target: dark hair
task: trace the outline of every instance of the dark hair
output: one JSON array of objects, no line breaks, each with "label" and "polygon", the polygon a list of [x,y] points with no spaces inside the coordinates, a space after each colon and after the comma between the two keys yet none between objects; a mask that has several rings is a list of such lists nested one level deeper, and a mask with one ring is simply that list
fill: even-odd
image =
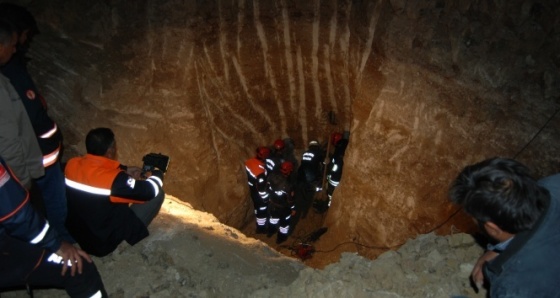
[{"label": "dark hair", "polygon": [[12,42],[13,35],[16,31],[16,27],[10,22],[6,20],[2,19],[0,19],[0,44],[4,45],[5,46]]},{"label": "dark hair", "polygon": [[455,180],[449,191],[449,197],[452,202],[461,206],[481,224],[490,221],[506,232],[514,234],[531,229],[542,213],[548,197],[550,197],[549,191],[538,185],[536,180],[531,176],[527,167],[515,160],[496,157],[465,167]]},{"label": "dark hair", "polygon": [[24,31],[29,30],[28,34],[30,37],[34,35],[39,33],[38,27],[35,19],[33,15],[24,7],[16,4],[10,3],[0,3],[0,18],[8,20],[16,26],[18,35]]},{"label": "dark hair", "polygon": [[111,129],[100,127],[102,128],[97,128],[90,130],[86,137],[86,149],[87,153],[92,155],[103,156],[114,142],[115,138],[114,134]]}]

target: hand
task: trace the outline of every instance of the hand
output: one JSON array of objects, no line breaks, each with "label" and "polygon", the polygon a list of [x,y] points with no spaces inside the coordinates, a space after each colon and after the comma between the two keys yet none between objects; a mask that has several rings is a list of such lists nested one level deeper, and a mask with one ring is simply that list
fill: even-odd
[{"label": "hand", "polygon": [[291,216],[294,217],[296,214],[296,210],[292,210],[291,212]]},{"label": "hand", "polygon": [[486,251],[477,261],[471,273],[471,277],[477,288],[478,291],[482,288],[484,280],[483,271],[482,269],[485,263],[496,258],[499,254],[499,253],[492,251]]},{"label": "hand", "polygon": [[61,245],[59,250],[55,253],[63,258],[63,266],[61,274],[63,277],[70,266],[71,270],[71,276],[74,276],[77,270],[80,275],[82,272],[82,265],[83,267],[82,258],[83,258],[90,263],[93,262],[91,258],[87,253],[80,249],[65,241],[62,241]]},{"label": "hand", "polygon": [[141,177],[142,169],[138,167],[134,166],[129,166],[126,171],[126,173],[132,177],[137,180],[141,179]]}]

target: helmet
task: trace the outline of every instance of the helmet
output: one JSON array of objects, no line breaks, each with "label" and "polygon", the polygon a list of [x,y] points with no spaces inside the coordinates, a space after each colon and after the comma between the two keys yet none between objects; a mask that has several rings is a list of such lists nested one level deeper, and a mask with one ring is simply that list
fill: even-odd
[{"label": "helmet", "polygon": [[270,149],[267,147],[263,146],[256,148],[257,157],[262,160],[263,160],[269,157],[270,153]]},{"label": "helmet", "polygon": [[279,139],[278,139],[276,140],[275,140],[273,145],[276,150],[283,150],[285,146],[285,144],[283,140]]},{"label": "helmet", "polygon": [[319,145],[318,141],[314,140],[310,141],[309,144],[310,148],[312,146],[319,146]]},{"label": "helmet", "polygon": [[293,163],[289,161],[286,161],[281,164],[280,171],[283,175],[289,175],[293,170]]},{"label": "helmet", "polygon": [[342,138],[343,137],[341,133],[336,132],[331,135],[331,141],[333,145],[336,145]]}]

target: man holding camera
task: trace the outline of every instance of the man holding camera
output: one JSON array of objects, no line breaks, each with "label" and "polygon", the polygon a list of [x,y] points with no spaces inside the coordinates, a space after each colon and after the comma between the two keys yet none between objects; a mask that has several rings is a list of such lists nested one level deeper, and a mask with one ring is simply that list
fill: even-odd
[{"label": "man holding camera", "polygon": [[104,256],[112,252],[124,240],[132,246],[149,235],[147,227],[159,211],[165,196],[163,189],[163,173],[166,169],[155,168],[149,173],[143,173],[140,168],[123,166],[117,160],[117,147],[114,133],[108,128],[97,128],[90,131],[86,137],[86,155],[70,159],[66,165],[65,172],[68,203],[68,214],[67,227],[73,237],[87,253],[97,256]]}]

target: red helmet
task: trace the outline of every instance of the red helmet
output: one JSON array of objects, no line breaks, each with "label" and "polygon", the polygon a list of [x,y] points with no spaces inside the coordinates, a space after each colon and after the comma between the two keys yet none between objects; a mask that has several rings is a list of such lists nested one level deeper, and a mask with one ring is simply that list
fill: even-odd
[{"label": "red helmet", "polygon": [[293,171],[293,163],[289,161],[286,161],[281,164],[280,171],[282,174],[287,176],[288,175]]},{"label": "red helmet", "polygon": [[267,147],[263,146],[256,148],[257,157],[262,160],[263,160],[269,157],[270,153],[270,149]]},{"label": "red helmet", "polygon": [[283,150],[285,146],[285,144],[283,140],[279,139],[278,139],[276,140],[275,140],[273,145],[276,150]]},{"label": "red helmet", "polygon": [[335,132],[336,133],[332,133],[331,138],[332,144],[335,145],[342,139],[343,135],[341,133]]}]

